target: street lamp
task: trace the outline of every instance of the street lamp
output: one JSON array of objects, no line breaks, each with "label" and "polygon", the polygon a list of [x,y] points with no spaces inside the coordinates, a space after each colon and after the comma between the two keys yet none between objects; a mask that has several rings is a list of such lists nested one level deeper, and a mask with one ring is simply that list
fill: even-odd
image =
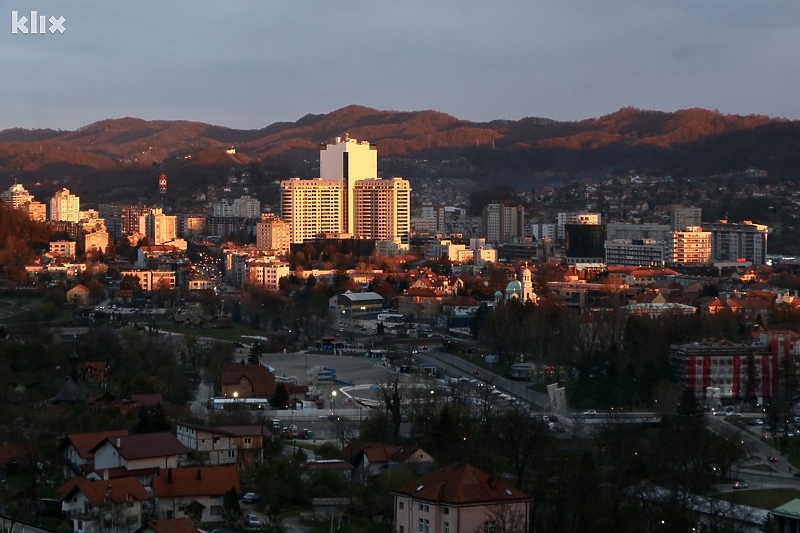
[{"label": "street lamp", "polygon": [[335,416],[335,401],[337,393],[337,391],[336,390],[332,390],[331,394],[332,396],[332,415]]}]

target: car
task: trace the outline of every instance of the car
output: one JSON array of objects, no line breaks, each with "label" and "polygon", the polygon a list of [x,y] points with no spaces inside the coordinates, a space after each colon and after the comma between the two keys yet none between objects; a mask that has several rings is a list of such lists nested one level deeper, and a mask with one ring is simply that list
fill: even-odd
[{"label": "car", "polygon": [[265,525],[264,520],[260,516],[253,514],[248,514],[245,519],[245,525],[249,527],[257,528]]},{"label": "car", "polygon": [[480,375],[480,371],[478,370],[473,370],[472,373],[474,375]]},{"label": "car", "polygon": [[585,416],[595,416],[597,415],[597,411],[595,410],[587,410],[582,413],[584,417]]},{"label": "car", "polygon": [[726,416],[731,417],[741,417],[741,415],[739,412],[733,411],[729,411],[731,412],[726,412]]},{"label": "car", "polygon": [[761,419],[755,419],[754,422],[755,425],[760,425],[758,426],[764,425],[764,421]]},{"label": "car", "polygon": [[242,503],[251,504],[260,502],[262,498],[260,494],[253,492],[244,493],[240,499]]},{"label": "car", "polygon": [[734,490],[741,489],[746,489],[750,487],[745,482],[741,481],[737,481],[732,483],[732,487]]},{"label": "car", "polygon": [[769,458],[768,456],[768,461],[772,463],[778,462],[778,457],[774,456],[770,456]]},{"label": "car", "polygon": [[430,348],[426,345],[424,345],[420,348],[423,350],[427,350]]}]

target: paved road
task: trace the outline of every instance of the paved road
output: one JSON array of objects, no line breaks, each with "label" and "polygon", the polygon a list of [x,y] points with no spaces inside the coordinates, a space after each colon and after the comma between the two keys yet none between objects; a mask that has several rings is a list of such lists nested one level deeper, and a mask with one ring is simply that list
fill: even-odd
[{"label": "paved road", "polygon": [[282,524],[286,531],[286,533],[307,533],[311,530],[308,527],[300,523],[300,519],[296,516],[292,516],[287,518],[283,520]]}]

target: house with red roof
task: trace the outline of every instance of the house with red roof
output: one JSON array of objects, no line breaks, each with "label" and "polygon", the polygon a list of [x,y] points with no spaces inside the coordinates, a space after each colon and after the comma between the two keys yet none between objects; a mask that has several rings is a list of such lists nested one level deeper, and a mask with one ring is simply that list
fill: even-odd
[{"label": "house with red roof", "polygon": [[[275,393],[277,386],[275,375],[262,365],[240,364],[234,364],[225,369],[221,376],[221,384],[223,396],[230,398],[271,398]],[[309,388],[305,385],[298,385],[291,383],[283,383],[286,389],[290,399],[304,399]]]},{"label": "house with red roof", "polygon": [[400,487],[393,492],[395,527],[396,533],[449,533],[483,531],[505,531],[524,532],[529,530],[530,516],[530,498],[528,494],[481,471],[471,465],[456,463],[435,471]]},{"label": "house with red roof", "polygon": [[147,433],[106,438],[92,449],[94,453],[94,467],[96,471],[119,469],[130,471],[144,469],[175,467],[185,461],[189,451],[175,436],[168,432]]},{"label": "house with red roof", "polygon": [[251,467],[263,461],[263,450],[265,441],[270,438],[269,433],[263,425],[249,425],[213,427],[183,422],[177,424],[177,439],[202,460],[203,464],[214,465],[223,465],[232,464],[241,467]]},{"label": "house with red roof", "polygon": [[397,296],[398,306],[398,314],[409,315],[413,315],[418,321],[429,322],[436,320],[438,318],[441,308],[441,303],[444,299],[450,297],[449,293],[437,289],[429,288],[409,288],[401,295]]},{"label": "house with red roof", "polygon": [[65,476],[84,476],[94,470],[94,459],[95,455],[94,448],[108,438],[113,438],[127,436],[128,430],[115,430],[109,431],[66,435],[60,446],[62,453],[62,461],[65,466]]},{"label": "house with red roof", "polygon": [[356,470],[356,474],[362,478],[377,476],[383,471],[394,465],[420,466],[424,470],[429,470],[434,463],[434,459],[431,455],[415,444],[410,444],[402,446],[387,445],[380,443],[352,440],[340,453],[341,457],[352,465]]},{"label": "house with red roof", "polygon": [[241,491],[237,469],[233,466],[210,466],[208,467],[190,467],[161,469],[158,476],[153,479],[152,484],[157,516],[162,519],[188,518],[196,522],[211,523],[224,521],[222,510],[224,494],[233,488],[238,495]]},{"label": "house with red roof", "polygon": [[93,480],[75,476],[56,491],[62,495],[60,499],[62,514],[72,522],[73,530],[83,533],[92,533],[104,531],[130,531],[140,527],[142,518],[142,502],[150,500],[150,495],[136,478],[123,478],[111,480]]},{"label": "house with red roof", "polygon": [[79,366],[81,378],[86,382],[101,383],[105,382],[107,377],[108,365],[106,362],[94,361],[88,361],[80,364]]}]

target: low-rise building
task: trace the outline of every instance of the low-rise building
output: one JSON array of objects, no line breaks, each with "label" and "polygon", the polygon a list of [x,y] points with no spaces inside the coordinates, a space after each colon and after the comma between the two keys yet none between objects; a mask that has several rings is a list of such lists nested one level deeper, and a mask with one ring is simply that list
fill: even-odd
[{"label": "low-rise building", "polygon": [[157,516],[163,519],[188,518],[205,523],[216,523],[225,521],[222,511],[224,495],[232,489],[238,494],[241,493],[238,472],[234,466],[211,466],[203,467],[163,468],[152,481],[152,488],[155,499]]},{"label": "low-rise building", "polygon": [[263,425],[228,426],[213,427],[183,422],[177,425],[177,439],[193,452],[206,465],[223,465],[232,464],[241,467],[250,467],[260,464],[263,459],[263,449],[265,440],[270,438]]},{"label": "low-rise building", "polygon": [[530,523],[530,498],[526,493],[467,464],[453,464],[401,486],[393,493],[394,503],[395,531],[399,533],[439,533],[487,531],[527,531]]}]

